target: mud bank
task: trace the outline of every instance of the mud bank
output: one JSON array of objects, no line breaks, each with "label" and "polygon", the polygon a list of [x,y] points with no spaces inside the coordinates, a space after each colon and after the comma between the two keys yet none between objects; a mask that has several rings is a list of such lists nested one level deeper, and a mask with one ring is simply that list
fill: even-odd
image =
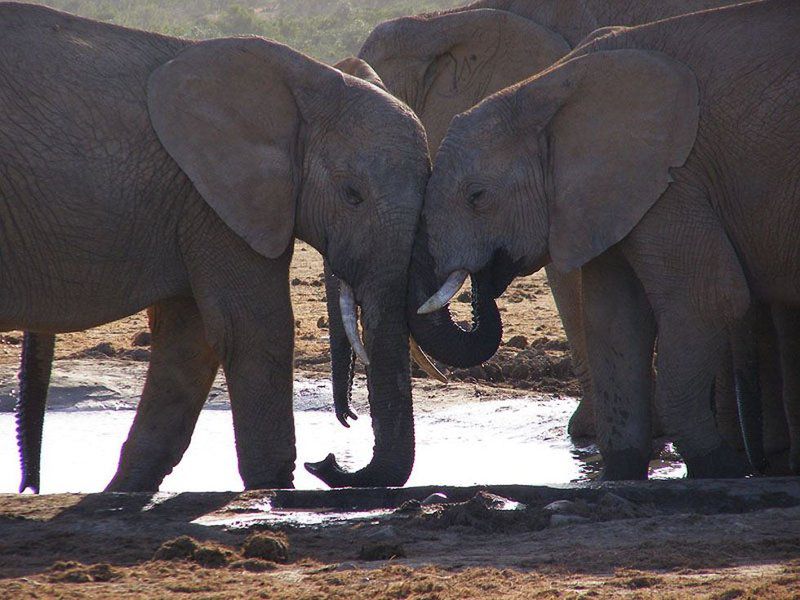
[{"label": "mud bank", "polygon": [[[179,597],[191,592],[201,597],[340,598],[429,598],[604,596],[669,597],[796,597],[800,583],[800,479],[763,479],[743,481],[674,481],[556,487],[506,486],[310,491],[258,491],[242,493],[118,494],[32,496],[0,495],[0,597]],[[426,500],[433,492],[447,496]]]}]

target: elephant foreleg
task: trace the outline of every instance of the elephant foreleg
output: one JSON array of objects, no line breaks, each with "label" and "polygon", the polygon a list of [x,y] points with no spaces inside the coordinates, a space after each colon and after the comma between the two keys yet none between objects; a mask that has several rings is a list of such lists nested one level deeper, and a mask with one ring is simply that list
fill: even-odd
[{"label": "elephant foreleg", "polygon": [[160,302],[149,309],[148,313],[152,335],[151,357],[145,385],[135,418],[127,439],[122,448],[117,472],[107,487],[106,491],[156,491],[163,480],[180,461],[190,442],[198,417],[215,377],[220,362],[205,338],[203,323],[194,300],[190,298],[177,298]]},{"label": "elephant foreleg", "polygon": [[569,421],[568,432],[572,437],[594,437],[596,433],[594,400],[585,337],[582,304],[582,277],[580,269],[565,274],[548,265],[546,271],[550,287],[571,351],[573,369],[580,383],[582,394],[581,401]]},{"label": "elephant foreleg", "polygon": [[583,268],[583,303],[585,319],[586,345],[594,389],[597,438],[604,461],[603,478],[609,480],[646,479],[651,452],[652,357],[655,335],[653,315],[641,284],[626,261],[612,250],[593,260]]},{"label": "elephant foreleg", "polygon": [[16,407],[17,436],[19,449],[22,475],[19,492],[29,488],[35,493],[39,494],[40,480],[40,465],[43,425],[55,343],[55,335],[25,332],[24,337],[19,377],[20,385],[19,397]]},{"label": "elephant foreleg", "polygon": [[788,424],[790,445],[790,453],[789,462],[790,470],[796,475],[800,475],[800,311],[783,306],[772,306],[772,315],[777,335],[780,357],[783,385],[783,394],[784,408]]},{"label": "elephant foreleg", "polygon": [[292,253],[291,248],[279,258],[268,261],[248,249],[225,257],[214,256],[214,260],[192,260],[193,286],[206,329],[207,336],[223,366],[229,390],[239,470],[246,489],[273,488],[292,488],[296,456],[293,405],[293,360],[295,324],[290,296],[288,272]]}]

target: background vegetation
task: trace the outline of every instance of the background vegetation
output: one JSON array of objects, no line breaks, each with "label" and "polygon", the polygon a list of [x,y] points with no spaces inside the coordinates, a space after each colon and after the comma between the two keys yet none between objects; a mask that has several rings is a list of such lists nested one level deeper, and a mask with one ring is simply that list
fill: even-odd
[{"label": "background vegetation", "polygon": [[374,26],[382,21],[399,16],[444,9],[461,4],[466,4],[469,0],[44,0],[39,3],[80,15],[127,26],[174,35],[196,38],[208,38],[239,34],[255,34],[278,40],[328,63],[357,53],[362,43]]}]

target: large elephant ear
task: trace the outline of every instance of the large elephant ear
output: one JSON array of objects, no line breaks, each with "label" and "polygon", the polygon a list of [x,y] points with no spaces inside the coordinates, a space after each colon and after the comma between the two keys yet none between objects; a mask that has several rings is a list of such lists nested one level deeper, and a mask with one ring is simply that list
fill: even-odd
[{"label": "large elephant ear", "polygon": [[695,142],[699,115],[699,92],[694,74],[684,65],[660,53],[626,49],[592,53],[569,60],[521,86],[515,99],[522,102],[521,110],[529,109],[527,117],[545,124],[551,167],[549,251],[556,268],[566,271],[581,266],[624,238],[665,191],[671,180],[670,169],[684,164]]},{"label": "large elephant ear", "polygon": [[[420,118],[426,129],[431,150],[435,151],[445,134],[452,117],[467,110],[491,94],[529,77],[547,67],[570,51],[570,46],[559,34],[530,20],[506,11],[489,9],[477,9],[428,17],[409,17],[388,22],[378,27],[366,42],[361,54],[383,78],[391,92],[407,102]],[[401,63],[403,73],[393,73]]]},{"label": "large elephant ear", "polygon": [[199,43],[187,49],[152,73],[148,85],[148,106],[152,124],[163,146],[189,178],[205,200],[223,221],[255,250],[269,258],[281,256],[293,237],[296,198],[302,165],[299,144],[300,114],[285,74],[285,57],[271,44],[263,40],[241,38]]},{"label": "large elephant ear", "polygon": [[388,90],[378,75],[371,66],[361,59],[356,57],[348,57],[338,62],[333,66],[344,73],[348,74],[368,82],[388,93]]}]

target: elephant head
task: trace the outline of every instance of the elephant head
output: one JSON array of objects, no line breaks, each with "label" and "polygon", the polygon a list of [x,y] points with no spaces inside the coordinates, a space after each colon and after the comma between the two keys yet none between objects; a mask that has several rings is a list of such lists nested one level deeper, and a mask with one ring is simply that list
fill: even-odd
[{"label": "elephant head", "polygon": [[531,20],[504,10],[474,9],[441,14],[405,17],[385,22],[376,27],[365,42],[359,54],[377,73],[389,91],[412,108],[425,126],[432,154],[436,151],[453,116],[465,111],[493,93],[524,79],[549,66],[570,51],[570,46],[559,34]]},{"label": "elephant head", "polygon": [[567,57],[547,71],[496,94],[453,121],[437,155],[426,195],[422,235],[434,260],[438,281],[446,284],[420,311],[434,311],[443,306],[469,273],[481,281],[492,294],[500,294],[515,276],[530,274],[552,261],[559,270],[568,271],[581,266],[624,238],[662,194],[671,180],[669,169],[683,165],[693,147],[698,125],[698,89],[694,75],[687,67],[659,53],[634,50],[614,50]]},{"label": "elephant head", "polygon": [[149,79],[148,100],[151,120],[161,142],[221,220],[257,252],[271,259],[283,254],[296,236],[318,249],[341,284],[343,317],[350,325],[353,345],[362,345],[356,329],[356,306],[360,304],[364,352],[369,356],[368,383],[375,438],[374,456],[368,465],[355,473],[345,473],[331,459],[314,472],[332,486],[403,485],[413,466],[414,445],[405,300],[410,255],[430,166],[424,130],[410,109],[377,87],[317,62],[282,45],[254,37],[199,42],[156,70]]},{"label": "elephant head", "polygon": [[[418,115],[426,128],[431,154],[436,152],[452,118],[476,104],[492,93],[511,85],[545,68],[567,53],[571,48],[559,34],[528,19],[507,11],[478,8],[435,15],[406,17],[384,22],[373,31],[359,53],[378,73],[389,91],[409,105]],[[473,323],[471,331],[465,331],[453,322],[447,306],[431,314],[419,315],[415,309],[438,288],[426,242],[427,234],[423,226],[414,248],[409,285],[408,318],[412,333],[422,349],[434,358],[453,366],[466,367],[481,363],[493,355],[501,341],[502,328],[490,281],[473,277]]]},{"label": "elephant head", "polygon": [[[327,309],[329,317],[329,339],[331,354],[331,368],[332,390],[335,414],[340,423],[345,427],[350,427],[348,419],[358,419],[350,405],[356,355],[350,338],[354,338],[355,322],[350,322],[347,329],[342,318],[340,303],[341,294],[340,284],[325,260],[324,269]],[[384,90],[386,89],[382,81],[371,67],[361,59],[354,57],[347,57],[333,66],[345,73],[361,78]],[[447,378],[430,361],[412,339],[411,344],[411,355],[421,368],[432,377],[442,382],[447,382]],[[355,349],[365,357],[365,352],[356,338]],[[319,466],[311,463],[305,466],[312,471]]]}]

